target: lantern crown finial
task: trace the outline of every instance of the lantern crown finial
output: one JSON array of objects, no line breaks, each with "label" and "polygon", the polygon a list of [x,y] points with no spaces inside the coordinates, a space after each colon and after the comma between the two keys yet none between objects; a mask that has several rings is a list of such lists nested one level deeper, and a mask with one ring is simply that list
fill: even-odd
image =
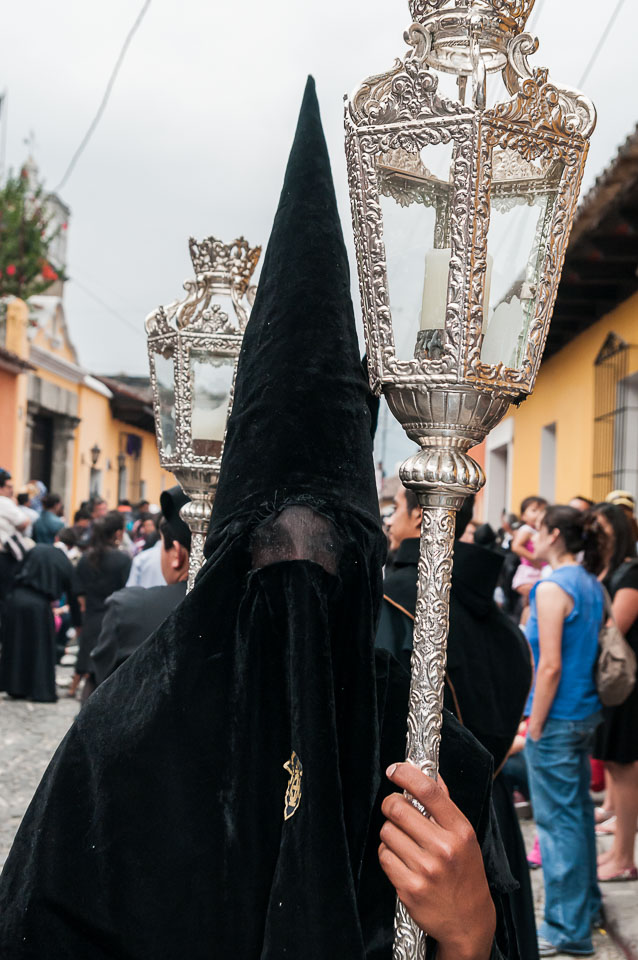
[{"label": "lantern crown finial", "polygon": [[427,59],[430,65],[444,71],[459,74],[472,74],[471,35],[477,36],[485,66],[489,73],[503,68],[507,58],[507,47],[511,39],[523,31],[536,0],[409,0],[410,10],[414,21],[426,27],[431,37],[431,47]]},{"label": "lantern crown finial", "polygon": [[261,247],[251,248],[245,238],[241,237],[226,245],[212,235],[201,240],[189,237],[189,248],[194,270],[198,280],[205,279],[217,290],[230,293],[231,288],[236,288],[241,297],[246,292],[261,253]]},{"label": "lantern crown finial", "polygon": [[[251,248],[245,237],[239,237],[227,245],[212,235],[201,240],[189,237],[189,248],[196,279],[184,280],[185,297],[158,308],[148,315],[145,322],[146,333],[151,337],[171,336],[177,330],[189,329],[193,333],[234,335],[241,337],[247,321],[256,290],[250,283],[261,254],[261,246]],[[231,320],[228,310],[232,303],[239,327]]]}]

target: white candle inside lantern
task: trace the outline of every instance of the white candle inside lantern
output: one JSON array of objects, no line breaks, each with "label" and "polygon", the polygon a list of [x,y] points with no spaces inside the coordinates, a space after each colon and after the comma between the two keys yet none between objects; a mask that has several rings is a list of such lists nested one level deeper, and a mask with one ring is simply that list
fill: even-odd
[{"label": "white candle inside lantern", "polygon": [[[451,248],[431,249],[426,253],[425,262],[425,276],[423,290],[420,329],[425,330],[444,329],[446,312],[449,271],[451,256]],[[487,328],[493,261],[493,257],[488,254],[484,290],[484,315],[482,333],[486,332]]]},{"label": "white candle inside lantern", "polygon": [[451,255],[451,248],[431,249],[426,253],[425,262],[425,274],[422,299],[422,306],[420,322],[420,329],[425,330],[444,329],[447,299],[448,278]]},{"label": "white candle inside lantern", "polygon": [[193,440],[217,441],[221,443],[224,437],[234,370],[234,357],[228,357],[217,361],[203,351],[193,350],[190,355],[191,371],[191,390],[193,401],[191,420],[191,435]]},{"label": "white candle inside lantern", "polygon": [[228,405],[229,397],[220,397],[216,403],[214,398],[206,398],[201,405],[196,401],[192,413],[192,439],[223,441],[228,413]]},{"label": "white candle inside lantern", "polygon": [[522,321],[522,311],[521,302],[518,297],[512,297],[511,301],[502,301],[494,310],[489,327],[484,338],[481,353],[482,363],[491,364],[503,363],[506,367],[517,367],[516,356]]}]

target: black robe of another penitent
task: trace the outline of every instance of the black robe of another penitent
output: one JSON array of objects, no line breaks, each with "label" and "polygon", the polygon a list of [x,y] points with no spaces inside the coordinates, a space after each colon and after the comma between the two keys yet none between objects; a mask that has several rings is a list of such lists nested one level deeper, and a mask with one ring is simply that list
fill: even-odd
[{"label": "black robe of another penitent", "polygon": [[[309,81],[253,311],[246,329],[204,566],[194,588],[169,618],[90,698],[52,761],[18,833],[0,884],[0,956],[16,960],[229,960],[390,960],[394,892],[378,864],[380,801],[393,788],[381,771],[404,753],[408,677],[383,659],[375,666],[374,641],[385,549],[375,489],[368,390],[359,360],[347,261],[313,83]],[[490,812],[491,757],[451,718],[441,753],[451,791],[476,827],[500,921],[494,957],[518,957],[511,945],[506,891],[512,883]]]},{"label": "black robe of another penitent", "polygon": [[[522,633],[499,609],[492,598],[504,557],[482,547],[456,540],[450,599],[450,618],[444,698],[445,705],[492,755],[496,772],[500,771],[518,728],[532,680],[532,668],[529,647]],[[403,540],[398,549],[394,567],[384,580],[384,601],[376,640],[378,647],[389,651],[404,666],[409,664],[417,593],[418,538]],[[494,779],[493,798],[497,819],[511,869],[520,887],[510,897],[522,960],[539,960],[532,892],[524,844],[514,805],[503,778],[499,775]]]},{"label": "black robe of another penitent", "polygon": [[67,557],[59,548],[48,545],[36,545],[27,555],[17,576],[12,590],[7,599],[0,626],[0,690],[14,697],[26,698],[41,702],[52,702],[57,699],[55,675],[56,652],[54,619],[51,604],[66,594],[71,603],[74,624],[79,625],[79,610],[71,591],[73,568]]}]

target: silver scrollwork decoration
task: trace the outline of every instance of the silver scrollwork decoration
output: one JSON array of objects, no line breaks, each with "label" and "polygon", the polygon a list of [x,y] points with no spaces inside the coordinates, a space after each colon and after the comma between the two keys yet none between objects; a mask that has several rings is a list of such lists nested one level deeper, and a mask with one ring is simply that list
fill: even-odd
[{"label": "silver scrollwork decoration", "polygon": [[[430,776],[437,776],[441,726],[440,722],[443,696],[449,611],[449,605],[456,510],[443,507],[423,509],[421,541],[424,546],[420,553],[417,601],[415,616],[406,758]],[[409,915],[403,903],[398,899],[395,917],[395,934],[393,960],[425,960],[426,936]],[[411,798],[413,803],[422,810],[418,802]]]}]

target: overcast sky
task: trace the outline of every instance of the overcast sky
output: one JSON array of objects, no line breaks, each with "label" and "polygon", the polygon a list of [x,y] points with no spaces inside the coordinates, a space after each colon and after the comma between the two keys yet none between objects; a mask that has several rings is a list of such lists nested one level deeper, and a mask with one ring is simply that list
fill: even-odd
[{"label": "overcast sky", "polygon": [[[243,0],[152,0],[118,77],[104,116],[60,196],[72,210],[68,234],[68,282],[65,297],[67,322],[82,365],[96,373],[147,373],[143,319],[151,309],[180,295],[182,281],[192,274],[186,238],[213,234],[227,241],[242,233],[253,243],[267,243],[307,73],[315,75],[346,239],[354,268],[343,144],[342,97],[367,76],[384,71],[407,50],[401,36],[410,22],[407,0]],[[48,189],[55,189],[95,113],[125,36],[142,6],[142,0],[59,0],[22,0],[18,5],[5,2],[0,87],[8,92],[6,161],[15,170],[30,152],[25,140],[33,133],[33,154]],[[583,188],[589,188],[638,121],[634,98],[638,83],[638,60],[635,55],[638,9],[635,0],[627,1],[584,87],[600,111]],[[542,41],[533,63],[549,67],[552,78],[577,86],[617,0],[538,0],[529,25]],[[405,448],[391,436],[386,454],[400,458]]]}]

